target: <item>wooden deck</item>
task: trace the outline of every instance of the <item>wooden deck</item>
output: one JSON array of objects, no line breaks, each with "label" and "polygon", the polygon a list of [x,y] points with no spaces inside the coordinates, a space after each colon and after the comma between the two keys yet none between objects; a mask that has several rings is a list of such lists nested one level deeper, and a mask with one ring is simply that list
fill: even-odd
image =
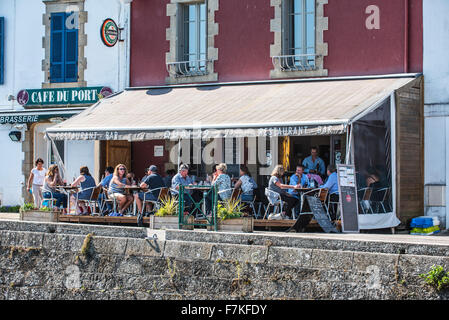
[{"label": "wooden deck", "polygon": [[[103,223],[108,224],[112,223],[123,224],[133,224],[137,225],[137,217],[133,216],[117,216],[89,216],[67,215],[59,215],[58,222],[85,223]],[[150,218],[148,217],[143,217],[143,224],[149,224]]]}]

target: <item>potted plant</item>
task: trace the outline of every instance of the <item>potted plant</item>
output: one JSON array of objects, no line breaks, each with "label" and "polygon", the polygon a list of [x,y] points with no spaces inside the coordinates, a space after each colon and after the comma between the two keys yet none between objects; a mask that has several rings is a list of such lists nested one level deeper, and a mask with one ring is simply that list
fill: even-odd
[{"label": "potted plant", "polygon": [[58,222],[59,212],[55,210],[53,210],[49,207],[35,208],[34,203],[26,203],[19,208],[20,215],[20,220],[32,221],[53,222]]},{"label": "potted plant", "polygon": [[179,224],[178,211],[178,202],[176,198],[172,197],[168,197],[161,200],[161,205],[155,214],[150,216],[150,228],[155,229],[178,229]]},{"label": "potted plant", "polygon": [[219,202],[217,208],[217,229],[225,231],[234,231],[253,232],[253,218],[245,214],[244,211],[245,205],[243,205],[239,199],[227,199],[227,200]]}]

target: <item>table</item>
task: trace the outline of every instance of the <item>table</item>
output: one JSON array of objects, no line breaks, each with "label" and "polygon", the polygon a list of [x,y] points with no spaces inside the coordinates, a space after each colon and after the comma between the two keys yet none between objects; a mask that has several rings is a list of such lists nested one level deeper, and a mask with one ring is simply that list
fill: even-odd
[{"label": "table", "polygon": [[296,188],[295,191],[297,191],[299,194],[301,202],[300,213],[301,213],[303,208],[304,202],[304,194],[310,191],[315,190],[317,191],[315,192],[319,192],[320,188]]},{"label": "table", "polygon": [[[135,195],[133,194],[136,193],[144,190],[145,189],[137,185],[128,185],[124,187],[125,192],[131,195]],[[133,196],[133,215],[136,215],[136,200]]]},{"label": "table", "polygon": [[57,187],[63,189],[65,193],[67,193],[68,200],[67,205],[67,214],[70,214],[71,209],[70,208],[70,198],[71,194],[74,194],[78,192],[79,188],[79,186],[75,186],[68,185],[64,186],[59,186]]}]

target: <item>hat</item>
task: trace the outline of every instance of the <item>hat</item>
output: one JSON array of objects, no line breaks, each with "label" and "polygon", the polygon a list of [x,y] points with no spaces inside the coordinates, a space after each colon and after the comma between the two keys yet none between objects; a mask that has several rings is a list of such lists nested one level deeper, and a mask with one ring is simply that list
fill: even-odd
[{"label": "hat", "polygon": [[157,166],[153,165],[152,165],[146,170],[153,172],[157,172]]}]

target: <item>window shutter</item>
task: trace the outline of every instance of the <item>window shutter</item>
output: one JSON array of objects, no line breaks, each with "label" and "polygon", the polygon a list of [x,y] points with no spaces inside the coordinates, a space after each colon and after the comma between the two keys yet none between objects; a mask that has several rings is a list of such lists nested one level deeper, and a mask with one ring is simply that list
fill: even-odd
[{"label": "window shutter", "polygon": [[60,13],[51,13],[51,29],[50,52],[50,82],[64,82],[65,77],[64,58],[65,55],[64,50],[65,46],[64,42],[65,34],[65,13],[64,12]]},{"label": "window shutter", "polygon": [[3,84],[4,82],[4,48],[5,42],[4,37],[5,39],[4,24],[4,17],[0,17],[0,84]]},{"label": "window shutter", "polygon": [[[65,26],[65,66],[64,64],[65,70],[65,82],[77,82],[78,80],[78,29],[75,27],[69,29]],[[66,19],[73,13],[66,13]]]}]

